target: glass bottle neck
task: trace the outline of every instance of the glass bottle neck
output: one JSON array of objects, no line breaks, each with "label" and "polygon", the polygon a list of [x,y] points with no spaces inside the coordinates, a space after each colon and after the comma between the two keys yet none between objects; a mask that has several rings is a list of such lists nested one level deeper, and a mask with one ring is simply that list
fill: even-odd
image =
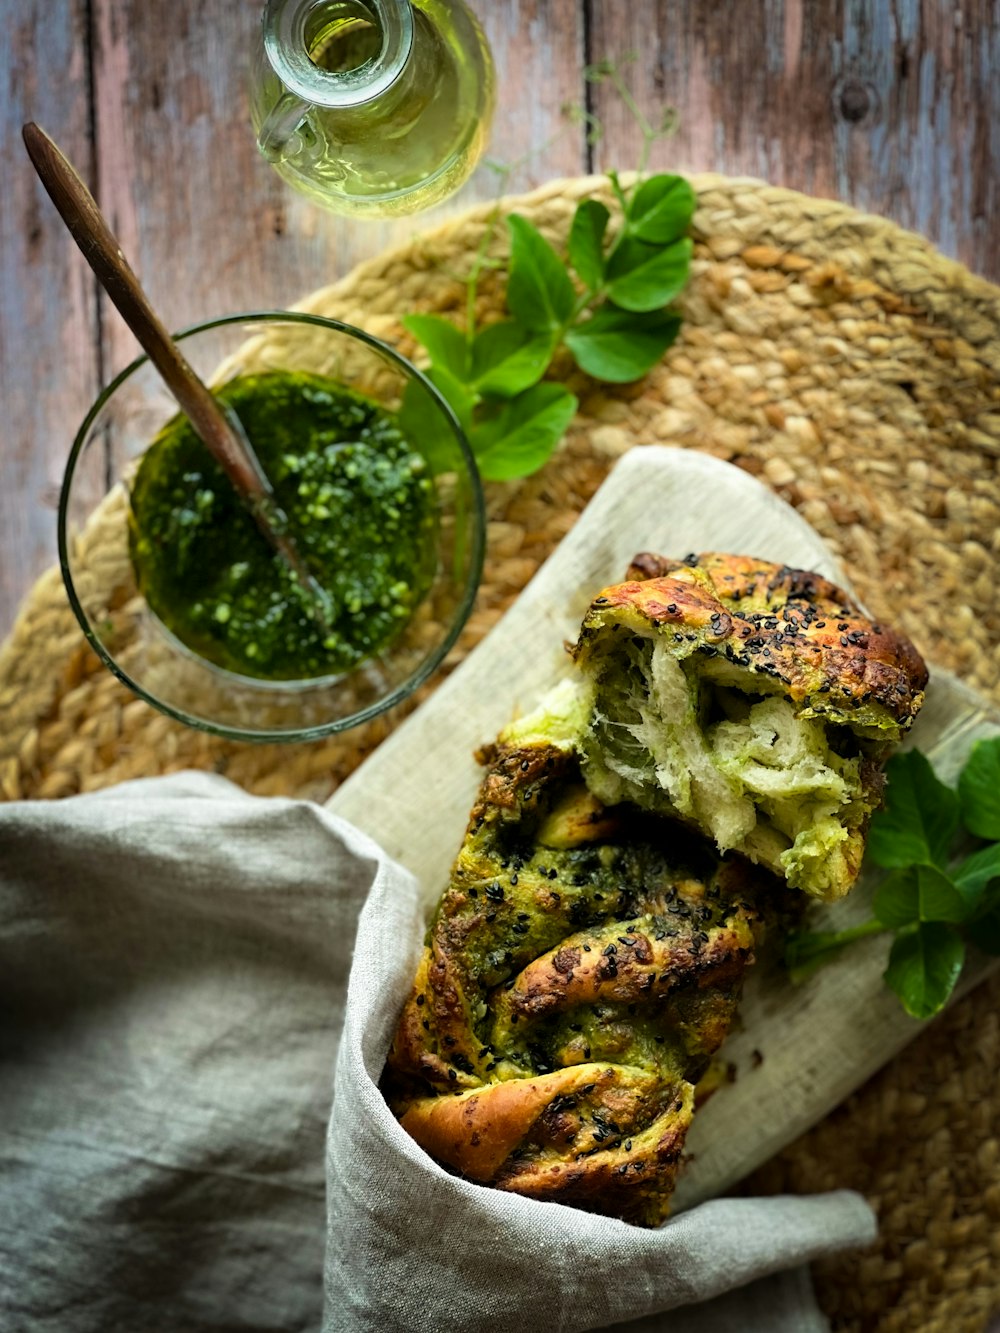
[{"label": "glass bottle neck", "polygon": [[[410,0],[268,0],[263,19],[264,47],[269,64],[289,94],[299,102],[327,108],[352,108],[366,104],[387,91],[396,81],[406,65],[413,45],[414,25]],[[364,45],[348,46],[352,35],[356,38],[363,29]],[[350,50],[361,51],[359,64],[351,64]],[[343,48],[344,57],[337,58],[338,45]]]}]

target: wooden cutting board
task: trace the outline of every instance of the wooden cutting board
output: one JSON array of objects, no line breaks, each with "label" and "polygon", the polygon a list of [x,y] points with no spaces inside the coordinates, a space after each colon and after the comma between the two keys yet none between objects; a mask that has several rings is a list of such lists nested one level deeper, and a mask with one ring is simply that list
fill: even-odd
[{"label": "wooden cutting board", "polygon": [[[743,553],[821,572],[843,586],[851,586],[830,549],[794,510],[742,470],[704,454],[661,446],[631,450],[621,459],[576,525],[495,629],[418,711],[396,730],[332,797],[327,807],[362,829],[419,878],[429,913],[446,883],[481,777],[472,753],[572,669],[563,644],[574,639],[587,604],[601,587],[621,579],[632,556],[643,549],[675,557],[710,550]],[[725,1190],[815,1123],[921,1031],[922,1024],[908,1017],[881,980],[889,945],[886,936],[862,941],[803,986],[793,986],[775,962],[755,967],[744,993],[740,1026],[722,1049],[734,1076],[697,1114],[687,1142],[690,1158],[675,1197],[678,1210]],[[975,738],[1000,732],[1000,718],[988,703],[947,674],[933,673],[926,704],[907,742],[927,752],[942,779],[953,783]],[[838,928],[867,916],[874,875],[869,871],[846,901],[812,911],[814,928]],[[962,989],[967,990],[996,964],[983,958],[968,968]]]}]

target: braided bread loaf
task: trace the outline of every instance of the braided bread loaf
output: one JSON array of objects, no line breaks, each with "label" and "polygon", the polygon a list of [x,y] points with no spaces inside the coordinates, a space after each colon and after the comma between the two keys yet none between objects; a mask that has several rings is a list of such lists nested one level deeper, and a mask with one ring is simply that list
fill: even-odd
[{"label": "braided bread loaf", "polygon": [[[655,1226],[664,1219],[700,1086],[735,1016],[744,976],[768,926],[790,910],[786,882],[748,856],[794,880],[806,858],[793,856],[800,835],[849,849],[830,876],[802,887],[841,892],[860,862],[867,813],[878,798],[878,760],[916,711],[926,672],[909,643],[866,622],[843,594],[818,577],[733,557],[706,556],[692,565],[639,556],[627,583],[605,590],[593,603],[574,654],[581,671],[480,754],[487,771],[390,1053],[382,1089],[404,1127],[438,1162],[474,1181]],[[745,856],[719,853],[718,803],[742,799],[766,837],[743,836]],[[750,756],[742,769],[730,762],[741,727]],[[833,643],[820,620],[850,615]],[[787,831],[799,795],[798,835]]]}]

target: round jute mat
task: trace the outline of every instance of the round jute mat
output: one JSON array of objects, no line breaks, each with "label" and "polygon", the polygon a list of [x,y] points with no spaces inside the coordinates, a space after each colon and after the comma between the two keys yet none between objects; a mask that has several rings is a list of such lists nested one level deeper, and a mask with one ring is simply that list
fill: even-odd
[{"label": "round jute mat", "polygon": [[[1000,702],[1000,607],[996,577],[1000,523],[1000,291],[937,253],[925,240],[850,208],[750,181],[697,176],[696,255],[681,337],[660,366],[641,383],[618,389],[593,384],[567,364],[556,367],[580,398],[580,411],[561,450],[540,473],[522,482],[488,485],[488,560],[477,607],[447,665],[451,668],[491,628],[586,505],[616,457],[632,446],[664,442],[704,450],[751,471],[797,507],[840,555],[872,613],[908,632],[928,658]],[[819,1296],[838,1328],[974,1333],[1000,1305],[1000,1021],[1000,978],[994,977],[950,1011],[819,1127],[782,1153],[748,1183],[751,1190],[813,1190],[848,1184],[862,1190],[879,1210],[882,1235],[874,1247],[818,1266]],[[212,768],[253,791],[324,799],[415,703],[345,736],[309,746],[239,746],[184,729],[130,696],[86,648],[54,569],[32,589],[0,658],[0,790],[7,799],[57,797],[185,767]],[[301,308],[346,319],[415,353],[398,317],[410,311],[462,314],[465,274],[492,210],[481,206],[312,295]],[[564,241],[575,202],[591,193],[611,203],[603,178],[560,181],[504,205],[531,218],[556,244]],[[502,314],[502,282],[488,272],[480,288],[479,318]],[[108,529],[99,516],[87,538],[98,561]],[[506,253],[506,229],[499,227],[491,247],[498,259]]]}]

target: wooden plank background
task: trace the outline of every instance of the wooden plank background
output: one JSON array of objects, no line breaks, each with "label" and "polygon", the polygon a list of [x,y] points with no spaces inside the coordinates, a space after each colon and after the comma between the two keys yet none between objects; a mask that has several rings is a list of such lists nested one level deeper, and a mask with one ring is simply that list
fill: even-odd
[{"label": "wooden plank background", "polygon": [[[289,304],[385,245],[433,221],[433,215],[384,225],[349,221],[322,213],[287,190],[257,154],[248,126],[244,81],[263,0],[0,0],[0,634],[5,632],[29,583],[55,558],[55,508],[63,464],[76,427],[99,386],[136,354],[133,339],[101,298],[31,172],[20,142],[20,124],[34,118],[64,147],[93,188],[168,325],[178,327],[216,313]],[[494,49],[499,93],[492,154],[508,164],[530,155],[510,181],[519,190],[555,175],[634,165],[640,140],[634,122],[609,84],[584,81],[585,63],[615,59],[636,102],[652,118],[668,103],[679,112],[678,134],[654,148],[653,166],[749,174],[821,195],[838,196],[927,234],[944,250],[993,280],[1000,280],[1000,6],[993,0],[547,0],[472,0]],[[604,137],[593,147],[561,110],[567,103],[586,107],[604,123]],[[453,211],[496,192],[496,174],[483,169],[444,210]]]}]

